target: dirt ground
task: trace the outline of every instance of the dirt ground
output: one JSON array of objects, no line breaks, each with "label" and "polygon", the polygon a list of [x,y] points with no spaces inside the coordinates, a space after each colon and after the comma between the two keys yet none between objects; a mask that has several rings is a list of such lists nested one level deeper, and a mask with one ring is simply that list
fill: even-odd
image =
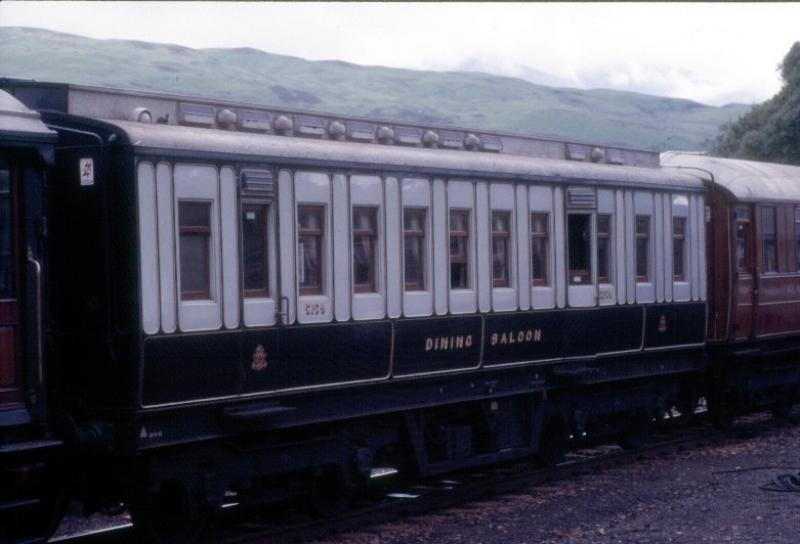
[{"label": "dirt ground", "polygon": [[800,427],[796,422],[759,433],[756,437],[735,439],[662,458],[647,460],[528,490],[401,521],[369,527],[363,531],[343,534],[325,541],[338,544],[474,543],[489,544],[640,544],[730,542],[740,544],[800,544],[800,492],[778,492],[761,489],[778,475],[800,473]]}]

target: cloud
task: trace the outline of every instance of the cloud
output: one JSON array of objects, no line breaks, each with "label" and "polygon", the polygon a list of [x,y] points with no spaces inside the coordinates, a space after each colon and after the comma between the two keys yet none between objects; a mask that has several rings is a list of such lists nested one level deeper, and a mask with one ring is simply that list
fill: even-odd
[{"label": "cloud", "polygon": [[417,69],[468,70],[518,77],[540,84],[585,87],[604,87],[687,98],[712,104],[733,98],[750,103],[767,99],[781,87],[776,67],[797,37],[797,22],[800,18],[800,3],[680,3],[416,3],[146,2],[0,2],[0,25],[34,26],[98,38],[132,39],[180,44],[190,47],[248,47],[315,60],[337,59],[355,63]]}]

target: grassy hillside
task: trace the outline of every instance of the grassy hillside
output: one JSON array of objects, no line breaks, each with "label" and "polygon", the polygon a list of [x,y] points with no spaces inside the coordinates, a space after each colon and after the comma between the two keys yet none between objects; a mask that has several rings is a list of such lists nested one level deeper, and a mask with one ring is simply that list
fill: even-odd
[{"label": "grassy hillside", "polygon": [[720,124],[733,120],[750,108],[742,105],[713,107],[686,100],[607,90],[582,90],[539,86],[520,79],[477,73],[418,71],[356,65],[337,61],[308,61],[247,48],[231,49],[193,49],[180,46],[121,40],[98,40],[32,28],[0,27],[0,76],[136,89],[166,91],[297,108],[544,135],[653,149],[705,149],[716,135]]}]

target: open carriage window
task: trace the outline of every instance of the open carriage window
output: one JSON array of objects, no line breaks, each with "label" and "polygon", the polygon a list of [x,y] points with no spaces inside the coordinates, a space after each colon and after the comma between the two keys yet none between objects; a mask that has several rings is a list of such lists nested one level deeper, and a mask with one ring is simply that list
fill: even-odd
[{"label": "open carriage window", "polygon": [[265,297],[269,296],[268,261],[268,204],[242,204],[242,258],[244,289],[245,298]]},{"label": "open carriage window", "polygon": [[180,287],[182,300],[192,300],[211,299],[211,253],[211,202],[180,201],[178,208],[180,259]]},{"label": "open carriage window", "polygon": [[591,284],[592,280],[591,260],[592,238],[592,215],[573,213],[568,215],[569,283],[573,285]]}]

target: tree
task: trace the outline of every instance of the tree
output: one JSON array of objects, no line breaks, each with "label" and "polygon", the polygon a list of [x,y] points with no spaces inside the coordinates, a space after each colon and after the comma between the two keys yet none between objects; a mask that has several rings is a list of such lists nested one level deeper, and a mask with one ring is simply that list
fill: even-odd
[{"label": "tree", "polygon": [[779,67],[783,81],[783,87],[774,97],[755,107],[736,121],[722,126],[720,133],[712,149],[712,153],[720,156],[742,158],[800,165],[800,42],[795,42]]}]

